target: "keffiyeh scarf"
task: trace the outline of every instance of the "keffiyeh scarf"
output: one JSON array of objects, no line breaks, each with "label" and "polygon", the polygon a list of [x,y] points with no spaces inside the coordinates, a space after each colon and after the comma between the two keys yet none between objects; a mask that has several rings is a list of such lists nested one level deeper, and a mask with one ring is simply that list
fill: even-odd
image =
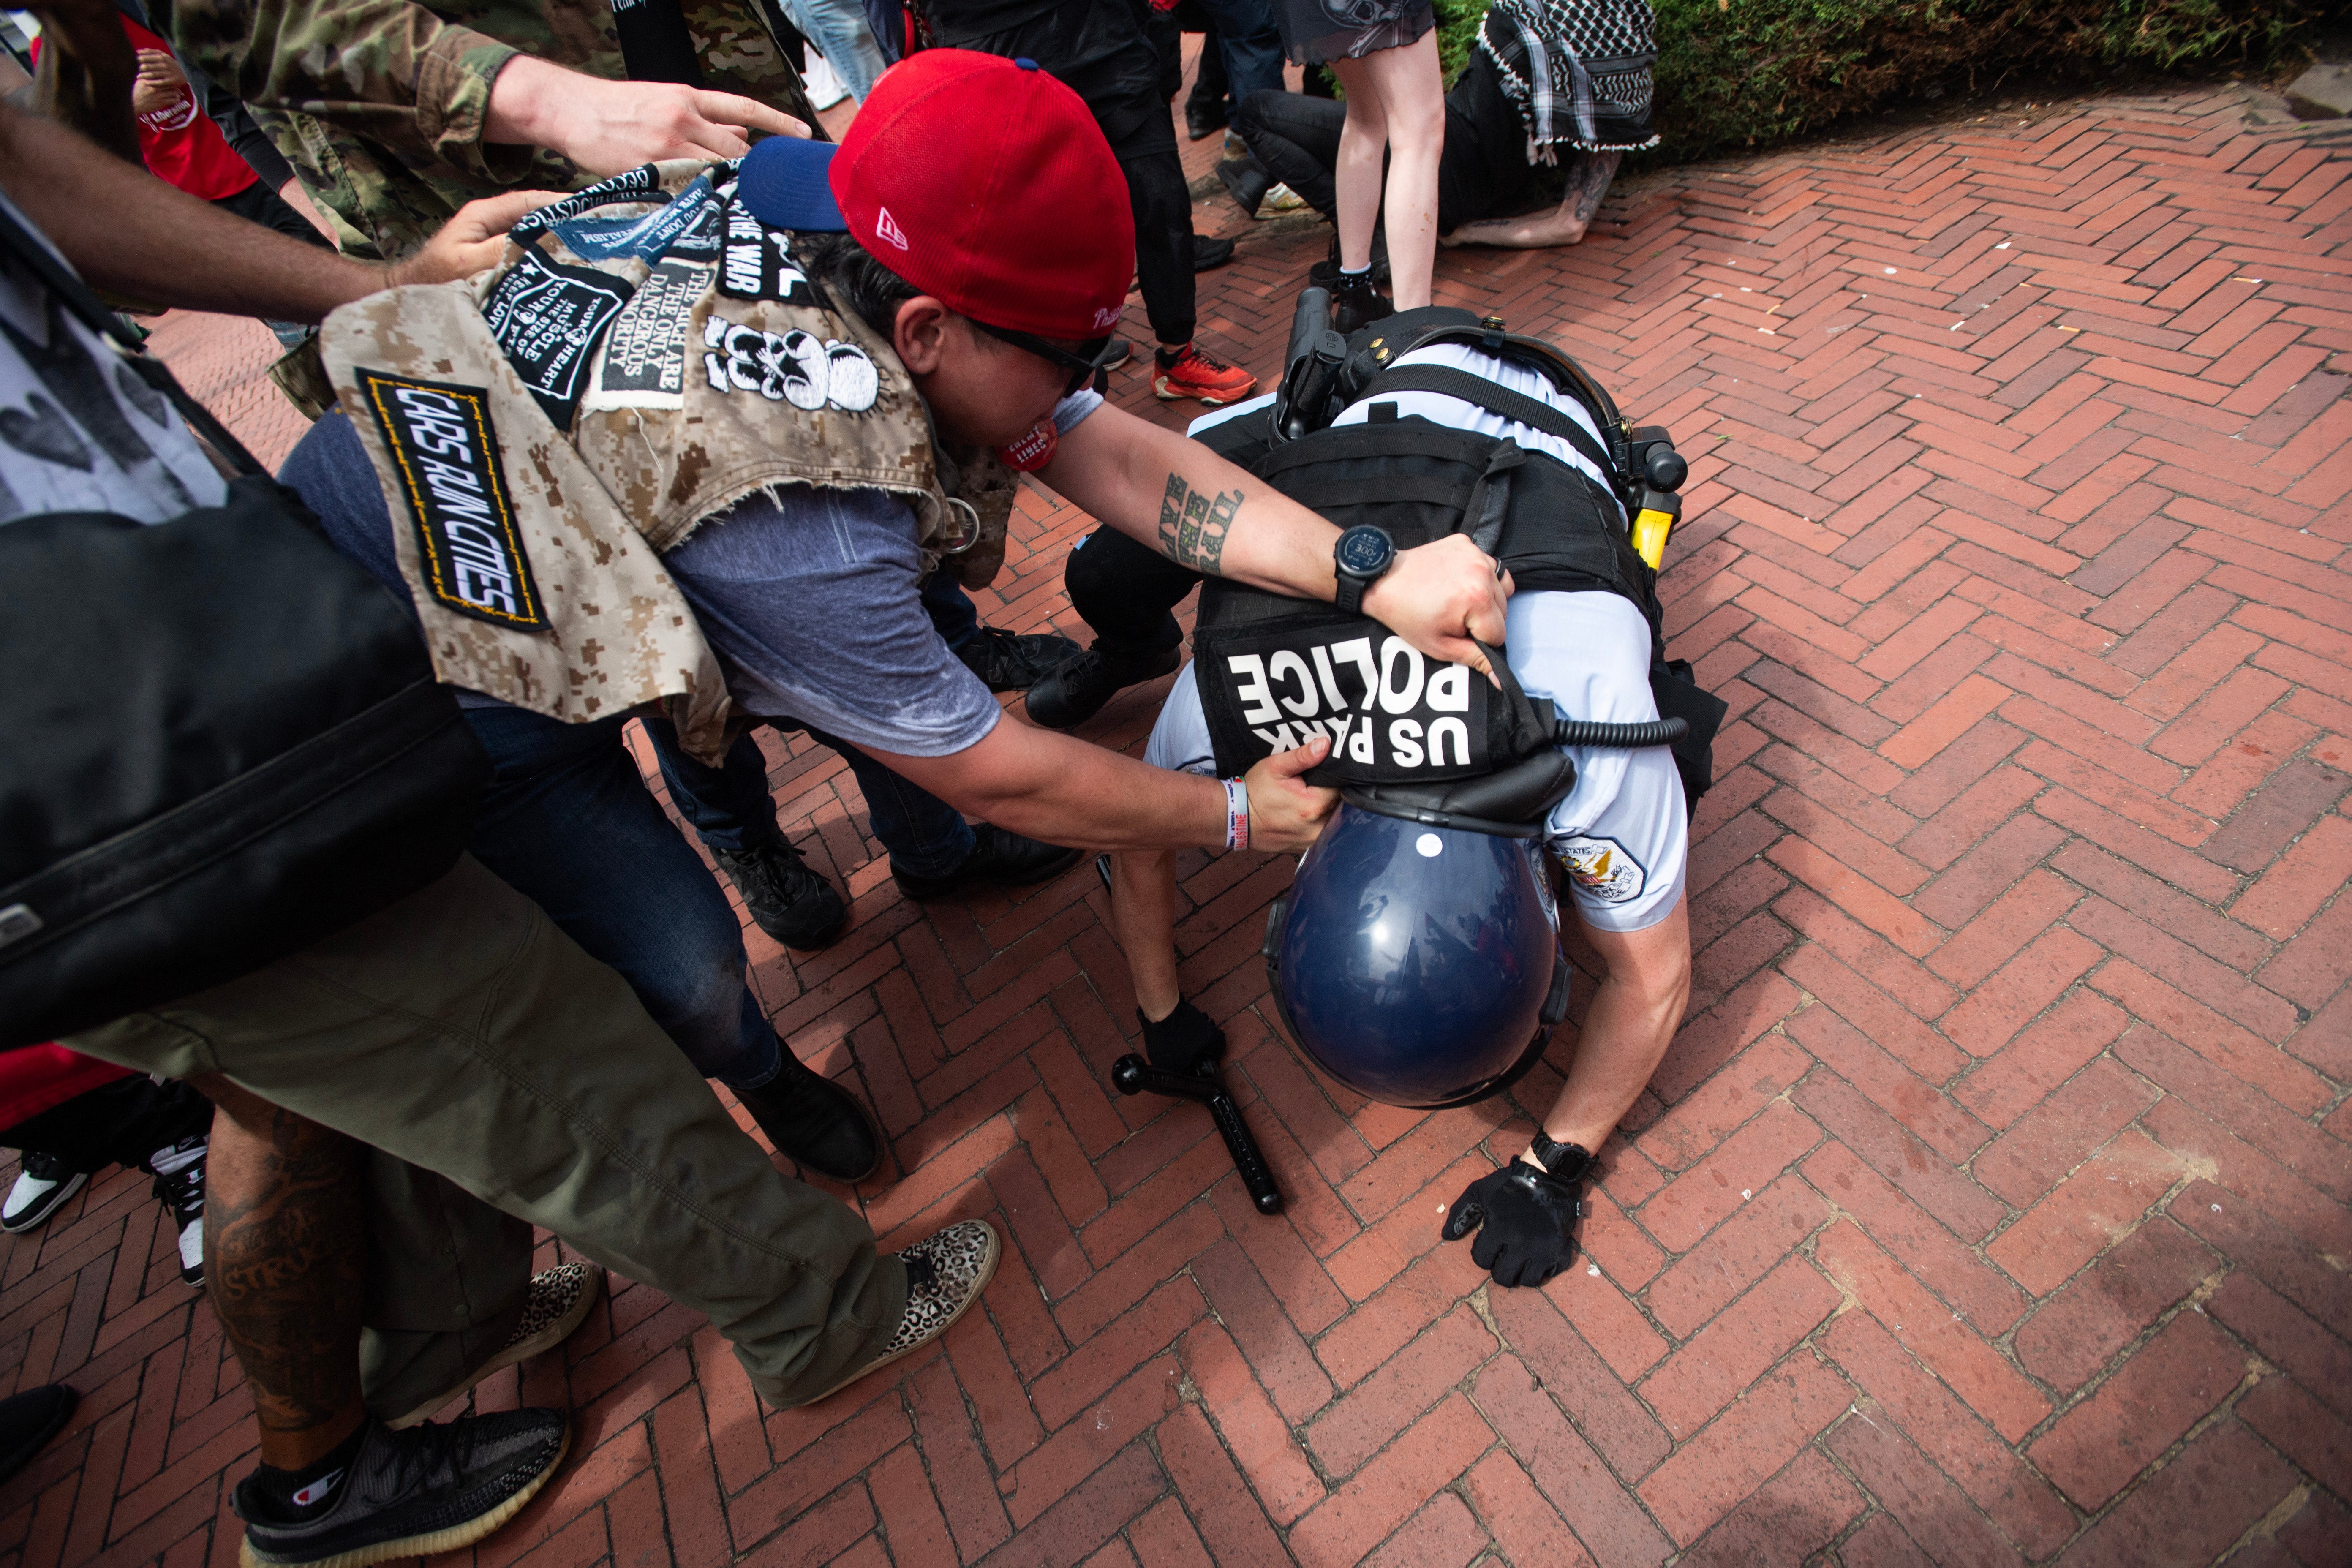
[{"label": "keffiyeh scarf", "polygon": [[1528,163],[1556,163],[1559,145],[1589,152],[1640,150],[1658,143],[1650,123],[1654,92],[1654,17],[1647,0],[1493,0],[1481,26],[1480,47],[1491,59],[1528,133]]}]

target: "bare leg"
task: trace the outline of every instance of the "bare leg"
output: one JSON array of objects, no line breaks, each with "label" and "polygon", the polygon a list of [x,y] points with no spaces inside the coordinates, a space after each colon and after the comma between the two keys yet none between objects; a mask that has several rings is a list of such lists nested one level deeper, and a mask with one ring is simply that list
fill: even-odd
[{"label": "bare leg", "polygon": [[[1360,271],[1370,265],[1372,237],[1381,209],[1382,192],[1382,165],[1388,131],[1380,98],[1361,68],[1361,61],[1333,61],[1330,68],[1348,91],[1346,112],[1334,174],[1335,199],[1342,268]],[[1394,238],[1391,237],[1392,274],[1394,266]]]},{"label": "bare leg", "polygon": [[1597,1152],[1646,1085],[1679,1026],[1688,1001],[1691,964],[1686,900],[1661,922],[1638,932],[1614,933],[1584,927],[1585,935],[1609,968],[1587,1011],[1567,1079],[1544,1121],[1544,1131],[1554,1140]]},{"label": "bare leg", "polygon": [[1512,248],[1528,248],[1577,244],[1585,236],[1601,204],[1622,160],[1622,153],[1576,153],[1561,204],[1552,212],[1465,224],[1440,240],[1449,247],[1473,244]]},{"label": "bare leg", "polygon": [[[1383,197],[1393,303],[1401,310],[1427,306],[1432,299],[1439,164],[1444,134],[1444,90],[1434,28],[1410,46],[1376,51],[1356,60],[1333,61],[1332,68],[1347,90],[1350,126],[1356,121],[1358,99],[1367,97],[1378,104],[1390,158]],[[1352,260],[1348,245],[1348,205],[1343,184],[1340,206],[1343,267],[1369,264],[1370,234],[1367,224],[1361,262]],[[1349,149],[1343,130],[1340,169],[1346,172]]]},{"label": "bare leg", "polygon": [[1111,900],[1113,931],[1128,960],[1139,1008],[1154,1024],[1168,1017],[1181,1002],[1173,934],[1176,890],[1173,853],[1169,851],[1123,850],[1112,853]]},{"label": "bare leg", "polygon": [[364,1306],[364,1226],[360,1143],[263,1100],[225,1079],[209,1074],[194,1083],[216,1106],[207,1162],[205,1231],[207,1291],[247,1380],[258,1422],[260,1462],[280,1470],[300,1470],[320,1460],[357,1430],[363,1420],[359,1352]]}]

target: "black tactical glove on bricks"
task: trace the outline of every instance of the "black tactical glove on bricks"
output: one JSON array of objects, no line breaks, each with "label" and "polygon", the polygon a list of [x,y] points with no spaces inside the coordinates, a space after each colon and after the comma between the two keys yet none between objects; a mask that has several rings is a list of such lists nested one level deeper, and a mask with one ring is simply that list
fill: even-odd
[{"label": "black tactical glove on bricks", "polygon": [[1478,1229],[1471,1256],[1478,1267],[1490,1269],[1496,1283],[1507,1287],[1543,1285],[1568,1265],[1575,1254],[1574,1226],[1580,1213],[1580,1191],[1593,1157],[1570,1144],[1555,1156],[1556,1170],[1543,1170],[1518,1159],[1473,1182],[1450,1208],[1442,1237],[1453,1242]]}]

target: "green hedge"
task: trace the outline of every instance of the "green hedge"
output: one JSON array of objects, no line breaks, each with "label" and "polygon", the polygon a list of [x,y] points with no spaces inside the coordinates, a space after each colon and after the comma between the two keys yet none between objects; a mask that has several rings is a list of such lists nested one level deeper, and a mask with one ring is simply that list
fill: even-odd
[{"label": "green hedge", "polygon": [[[2057,82],[2089,87],[2159,71],[2271,71],[2294,55],[2297,32],[2338,5],[2327,0],[1652,0],[1658,13],[1657,127],[1664,142],[1654,159],[1669,162],[1774,144],[1854,116],[1922,98],[1992,89],[2014,76],[2040,89]],[[1434,0],[1449,81],[1468,57],[1486,0]]]}]

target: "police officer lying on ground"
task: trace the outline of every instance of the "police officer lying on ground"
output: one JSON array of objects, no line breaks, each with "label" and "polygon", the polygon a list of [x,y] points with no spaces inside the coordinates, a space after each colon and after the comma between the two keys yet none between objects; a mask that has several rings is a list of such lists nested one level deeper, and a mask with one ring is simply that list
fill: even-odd
[{"label": "police officer lying on ground", "polygon": [[[1565,1009],[1549,890],[1533,885],[1526,848],[1539,841],[1565,870],[1577,919],[1606,973],[1590,1002],[1564,1086],[1527,1149],[1462,1194],[1445,1226],[1449,1240],[1484,1224],[1473,1255],[1502,1285],[1541,1284],[1572,1258],[1579,1194],[1597,1152],[1641,1091],[1683,1019],[1690,977],[1685,780],[1668,747],[1555,746],[1549,721],[1521,763],[1500,752],[1517,702],[1356,622],[1217,586],[1204,594],[1195,652],[1167,699],[1145,753],[1154,766],[1213,776],[1254,752],[1337,731],[1330,764],[1311,776],[1357,784],[1305,862],[1268,944],[1278,947],[1277,996],[1292,1033],[1326,1070],[1370,1097],[1412,1105],[1460,1103],[1496,1091],[1527,1057],[1539,1001]],[[1406,531],[1487,520],[1518,586],[1507,610],[1507,664],[1528,699],[1549,699],[1563,718],[1626,726],[1658,720],[1662,697],[1711,736],[1707,700],[1662,666],[1653,576],[1627,541],[1627,515],[1609,485],[1600,422],[1535,343],[1481,332],[1465,311],[1434,309],[1395,316],[1357,335],[1360,351],[1375,333],[1400,348],[1448,323],[1453,336],[1393,358],[1321,436],[1267,449],[1240,434],[1266,421],[1257,405],[1195,431],[1297,495],[1356,521],[1337,547],[1349,584],[1340,606],[1395,557],[1377,518]],[[1181,994],[1173,942],[1176,878],[1167,852],[1131,850],[1112,858],[1112,906],[1154,1065],[1181,1072],[1223,1051],[1223,1030]]]},{"label": "police officer lying on ground", "polygon": [[[1118,167],[1076,95],[1045,73],[989,56],[933,49],[887,72],[839,149],[778,138],[733,168],[663,164],[577,195],[519,225],[506,270],[468,289],[401,289],[331,319],[321,346],[387,489],[416,523],[389,532],[444,679],[568,721],[662,700],[688,748],[717,752],[731,715],[789,715],[845,738],[917,785],[1015,831],[1094,847],[1220,845],[1243,836],[1303,847],[1331,800],[1295,780],[1320,752],[1265,760],[1241,791],[1145,768],[1114,753],[1013,722],[942,643],[919,604],[918,581],[982,506],[1010,506],[1012,474],[990,451],[1001,447],[1068,500],[1190,566],[1312,597],[1333,594],[1332,527],[1195,444],[1107,405],[1088,388],[1132,278],[1132,246]],[[1466,633],[1500,634],[1506,585],[1465,539],[1406,551],[1364,606],[1433,656],[1485,662]],[[512,543],[454,521],[488,495],[513,518]],[[593,348],[540,330],[560,311]],[[493,431],[494,455],[467,446],[467,430]],[[456,488],[410,489],[414,473]]]}]

